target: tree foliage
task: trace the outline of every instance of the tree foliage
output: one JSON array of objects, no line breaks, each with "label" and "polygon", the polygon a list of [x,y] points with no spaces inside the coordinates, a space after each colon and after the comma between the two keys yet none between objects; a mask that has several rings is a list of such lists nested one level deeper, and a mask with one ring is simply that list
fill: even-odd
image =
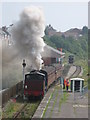
[{"label": "tree foliage", "polygon": [[77,41],[74,37],[66,37],[54,35],[52,36],[45,36],[44,39],[47,44],[55,48],[63,48],[63,51],[67,51],[78,56],[82,58],[86,58],[87,57],[88,49],[88,35],[86,33],[86,28],[83,28],[85,34],[82,36],[78,37]]}]

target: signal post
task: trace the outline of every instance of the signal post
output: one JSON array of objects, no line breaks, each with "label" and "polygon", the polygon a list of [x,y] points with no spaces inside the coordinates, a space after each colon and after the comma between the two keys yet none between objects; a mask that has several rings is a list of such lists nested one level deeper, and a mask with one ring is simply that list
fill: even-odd
[{"label": "signal post", "polygon": [[25,68],[26,66],[25,59],[23,59],[23,64],[22,62],[23,70],[23,99],[25,99],[24,92],[24,87],[25,75]]}]

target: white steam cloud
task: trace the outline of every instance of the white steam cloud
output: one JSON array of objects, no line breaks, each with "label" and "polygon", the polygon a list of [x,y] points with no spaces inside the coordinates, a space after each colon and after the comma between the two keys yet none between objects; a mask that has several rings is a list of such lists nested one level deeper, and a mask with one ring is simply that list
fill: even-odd
[{"label": "white steam cloud", "polygon": [[44,16],[42,11],[41,8],[36,7],[32,6],[32,7],[25,8],[20,15],[20,18],[18,22],[12,27],[11,34],[14,44],[18,54],[21,58],[26,59],[31,63],[28,64],[32,65],[32,68],[35,69],[41,69],[42,67],[43,59],[42,61],[41,53],[43,52],[45,44],[42,38],[44,36],[45,24]]},{"label": "white steam cloud", "polygon": [[[44,17],[43,13],[41,9],[42,8],[33,7],[29,7],[31,8],[25,8],[20,15],[20,18],[18,22],[14,23],[14,25],[9,29],[11,33],[11,37],[7,39],[6,38],[1,39],[0,37],[0,53],[2,57],[2,63],[0,62],[1,63],[0,66],[2,74],[2,80],[0,77],[0,84],[2,81],[2,86],[0,86],[0,89],[10,87],[12,86],[23,79],[22,70],[22,62],[25,58],[27,66],[26,64],[25,74],[26,73],[28,69],[29,72],[31,69],[30,67],[32,66],[32,69],[37,69],[41,69],[42,65],[42,58],[41,54],[43,51],[45,44],[42,38],[44,35],[44,31],[45,27],[44,22],[45,24]],[[10,45],[8,45],[8,40],[11,41],[12,44]]]}]

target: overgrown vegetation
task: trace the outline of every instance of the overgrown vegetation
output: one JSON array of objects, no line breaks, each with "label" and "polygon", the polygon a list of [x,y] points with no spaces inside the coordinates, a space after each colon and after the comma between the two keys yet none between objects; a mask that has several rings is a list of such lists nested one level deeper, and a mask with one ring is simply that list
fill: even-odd
[{"label": "overgrown vegetation", "polygon": [[10,101],[9,101],[5,108],[3,109],[5,109],[2,114],[2,117],[5,118],[12,118],[12,116],[13,116],[15,112],[19,110],[21,106],[21,104],[16,102]]},{"label": "overgrown vegetation", "polygon": [[24,104],[28,103],[25,107],[21,112],[18,117],[19,118],[32,118],[32,117],[35,112],[37,108],[40,103],[40,100],[32,101],[34,102],[30,101],[23,101],[22,97],[18,98],[18,100],[13,100],[15,99],[10,100],[5,107],[2,112],[2,118],[4,119],[9,118],[7,119],[11,118],[9,119],[13,118],[13,115],[21,109],[23,105],[26,105]]},{"label": "overgrown vegetation", "polygon": [[55,90],[54,88],[54,90],[51,94],[47,104],[44,111],[43,112],[42,118],[44,118],[46,112],[48,108],[48,106],[50,102],[50,101],[52,98],[54,94]]},{"label": "overgrown vegetation", "polygon": [[67,51],[80,57],[85,59],[86,57],[87,59],[88,53],[87,55],[88,50],[87,37],[87,35],[82,36],[77,39],[79,40],[77,40],[73,37],[67,37],[65,38],[61,36],[54,35],[50,37],[46,36],[44,38],[45,42],[51,46],[55,48],[63,48],[63,52],[66,52]]},{"label": "overgrown vegetation", "polygon": [[54,108],[57,101],[58,95],[58,89],[56,89],[56,96],[54,102],[52,106],[52,108],[50,112],[50,116],[49,117],[51,118],[53,111]]}]

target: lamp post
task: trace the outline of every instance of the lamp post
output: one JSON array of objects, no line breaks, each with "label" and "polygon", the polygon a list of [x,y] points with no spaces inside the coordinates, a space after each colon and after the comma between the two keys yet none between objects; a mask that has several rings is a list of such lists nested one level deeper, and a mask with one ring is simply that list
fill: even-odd
[{"label": "lamp post", "polygon": [[25,74],[25,68],[26,66],[25,59],[23,59],[23,64],[22,62],[23,70],[23,99],[25,99],[24,92],[24,86]]}]

